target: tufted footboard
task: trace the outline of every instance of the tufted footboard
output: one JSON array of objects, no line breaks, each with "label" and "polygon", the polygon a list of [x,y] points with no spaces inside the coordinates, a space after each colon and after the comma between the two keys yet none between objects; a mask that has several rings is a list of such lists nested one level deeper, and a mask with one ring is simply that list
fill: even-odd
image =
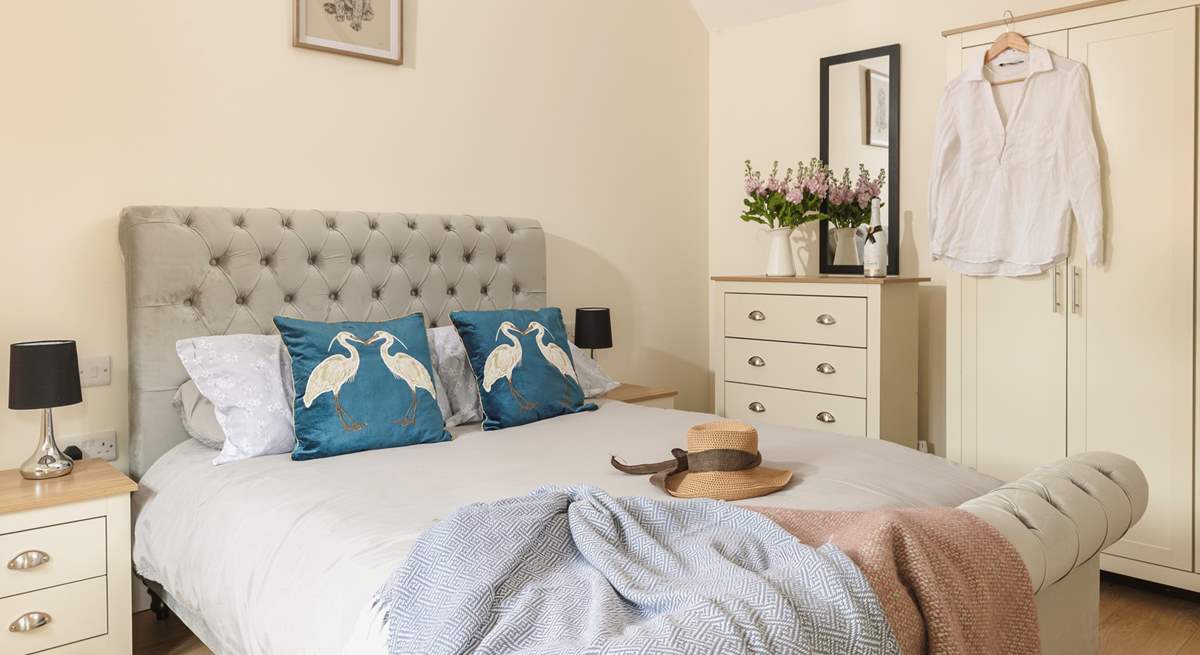
[{"label": "tufted footboard", "polygon": [[960,505],[960,509],[972,513],[996,528],[1015,546],[1027,568],[1038,603],[1042,647],[1045,653],[1088,653],[1097,651],[1098,609],[1098,553],[1122,537],[1143,516],[1148,500],[1148,483],[1139,466],[1129,458],[1106,452],[1087,452],[1046,465],[1017,480]]}]

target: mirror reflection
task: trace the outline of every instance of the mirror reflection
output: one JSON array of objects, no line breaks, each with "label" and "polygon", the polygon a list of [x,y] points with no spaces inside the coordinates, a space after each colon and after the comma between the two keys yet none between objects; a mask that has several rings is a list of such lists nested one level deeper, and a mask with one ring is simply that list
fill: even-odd
[{"label": "mirror reflection", "polygon": [[[899,177],[891,164],[898,161],[898,153],[892,154],[893,121],[898,120],[898,80],[892,81],[892,70],[898,71],[899,46],[888,46],[872,50],[829,57],[822,60],[822,159],[826,161],[836,179],[841,179],[847,170],[852,187],[862,190],[859,178],[864,175],[872,188],[879,181],[878,196],[882,199],[881,222],[889,232],[889,260],[898,258],[891,244],[898,240],[898,234],[893,237],[895,209],[889,201],[890,188]],[[821,272],[846,273],[861,273],[863,251],[870,215],[869,211],[849,212],[826,221],[821,229]],[[889,275],[898,273],[898,261],[889,261]]]}]

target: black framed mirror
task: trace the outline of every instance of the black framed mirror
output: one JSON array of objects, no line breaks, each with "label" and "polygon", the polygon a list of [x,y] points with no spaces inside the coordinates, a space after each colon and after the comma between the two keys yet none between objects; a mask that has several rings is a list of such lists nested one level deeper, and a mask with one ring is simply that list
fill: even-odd
[{"label": "black framed mirror", "polygon": [[[820,60],[820,158],[840,177],[844,169],[850,168],[852,179],[857,176],[859,163],[864,164],[873,178],[881,168],[886,170],[886,179],[881,195],[884,202],[882,219],[887,228],[888,275],[899,275],[900,202],[900,45],[894,44],[875,48],[825,57]],[[819,271],[823,274],[863,274],[862,249],[865,233],[862,229],[831,226],[828,220],[821,220],[819,228]]]}]

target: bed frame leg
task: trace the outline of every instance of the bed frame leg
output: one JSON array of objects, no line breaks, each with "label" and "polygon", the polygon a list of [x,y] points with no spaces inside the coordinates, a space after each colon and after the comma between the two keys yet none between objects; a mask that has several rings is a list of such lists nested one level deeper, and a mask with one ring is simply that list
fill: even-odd
[{"label": "bed frame leg", "polygon": [[154,612],[155,616],[158,621],[163,621],[168,619],[170,615],[170,609],[163,601],[159,595],[147,584],[147,591],[151,599],[150,609]]}]

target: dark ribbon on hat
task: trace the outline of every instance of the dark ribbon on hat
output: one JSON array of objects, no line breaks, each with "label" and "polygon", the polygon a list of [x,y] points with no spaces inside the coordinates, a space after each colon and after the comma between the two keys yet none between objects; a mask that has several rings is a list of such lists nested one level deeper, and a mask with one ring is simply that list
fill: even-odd
[{"label": "dark ribbon on hat", "polygon": [[677,448],[671,451],[673,459],[655,463],[629,465],[621,462],[614,456],[610,459],[613,467],[628,474],[643,475],[661,473],[665,476],[686,471],[697,472],[726,471],[734,471],[750,469],[758,466],[762,460],[760,452],[751,453],[734,449],[714,449],[690,453],[686,450]]},{"label": "dark ribbon on hat", "polygon": [[884,228],[880,225],[876,225],[868,229],[866,233],[865,240],[868,243],[876,243],[875,235],[877,233],[882,232]]}]

